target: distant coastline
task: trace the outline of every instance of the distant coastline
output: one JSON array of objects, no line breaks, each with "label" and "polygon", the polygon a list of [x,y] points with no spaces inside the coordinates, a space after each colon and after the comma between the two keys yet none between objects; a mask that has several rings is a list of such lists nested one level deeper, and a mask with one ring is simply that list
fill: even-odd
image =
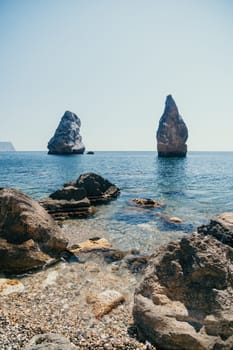
[{"label": "distant coastline", "polygon": [[11,143],[13,142],[1,142],[0,140],[0,152],[15,152],[16,150],[13,144]]}]

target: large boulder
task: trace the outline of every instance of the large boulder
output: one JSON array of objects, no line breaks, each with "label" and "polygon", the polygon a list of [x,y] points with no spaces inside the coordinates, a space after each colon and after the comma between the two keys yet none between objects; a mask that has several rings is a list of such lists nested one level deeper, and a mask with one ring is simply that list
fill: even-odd
[{"label": "large boulder", "polygon": [[42,199],[40,203],[54,218],[59,219],[82,217],[92,215],[95,211],[92,205],[107,203],[117,197],[120,193],[120,189],[106,179],[94,173],[86,173],[79,176],[79,177],[76,181],[65,184],[63,188],[56,191],[47,198]]},{"label": "large boulder", "polygon": [[197,231],[201,234],[206,235],[210,235],[214,237],[223,243],[233,247],[233,213],[231,212],[227,212],[219,215],[211,219],[209,224],[198,227]]},{"label": "large boulder", "polygon": [[209,236],[203,236],[196,233],[189,237],[185,237],[179,242],[172,242],[165,246],[158,248],[150,259],[149,266],[144,279],[135,293],[135,300],[133,312],[135,323],[141,336],[151,342],[160,349],[167,350],[229,350],[233,348],[233,249],[228,246]]},{"label": "large boulder", "polygon": [[63,116],[56,130],[54,136],[50,140],[48,144],[48,154],[83,154],[85,150],[85,146],[82,142],[82,138],[80,134],[80,130],[81,124],[80,118],[75,114],[69,111],[66,111]]},{"label": "large boulder", "polygon": [[53,261],[58,259],[67,246],[68,242],[64,237],[62,231],[52,218],[39,203],[23,193],[15,189],[7,188],[2,188],[0,191],[0,271],[7,273],[19,273],[36,268],[40,267]]},{"label": "large boulder", "polygon": [[187,152],[187,147],[186,143],[188,136],[188,130],[182,118],[179,113],[177,106],[171,95],[168,95],[166,99],[165,108],[164,112],[159,122],[159,126],[157,132],[157,149],[159,157],[185,157]]}]

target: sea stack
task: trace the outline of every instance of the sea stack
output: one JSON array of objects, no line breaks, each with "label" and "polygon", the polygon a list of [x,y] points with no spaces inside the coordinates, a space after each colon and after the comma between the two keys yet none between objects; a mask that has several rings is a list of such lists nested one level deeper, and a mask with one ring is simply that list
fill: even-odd
[{"label": "sea stack", "polygon": [[186,142],[188,137],[188,131],[187,127],[179,113],[178,109],[174,100],[171,95],[168,95],[166,99],[164,113],[160,119],[156,137],[157,137],[157,149],[159,157],[185,157],[187,152],[187,146]]},{"label": "sea stack", "polygon": [[85,150],[85,146],[82,142],[82,138],[80,134],[80,130],[81,124],[80,118],[75,114],[69,111],[66,111],[63,116],[56,130],[54,135],[48,143],[48,154],[63,154],[61,155],[70,154],[83,154]]}]

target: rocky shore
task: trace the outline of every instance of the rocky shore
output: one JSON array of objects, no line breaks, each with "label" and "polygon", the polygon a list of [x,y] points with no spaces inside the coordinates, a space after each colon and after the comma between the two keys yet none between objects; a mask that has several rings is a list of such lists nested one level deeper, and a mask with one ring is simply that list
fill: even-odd
[{"label": "rocky shore", "polygon": [[[209,224],[197,228],[197,232],[183,237],[180,241],[172,242],[158,248],[149,256],[141,255],[139,250],[119,251],[104,237],[98,237],[91,232],[85,234],[77,229],[78,221],[65,220],[58,224],[48,212],[48,208],[44,205],[45,209],[37,202],[19,191],[12,189],[0,189],[0,329],[0,350],[73,350],[82,349],[177,350],[233,350],[233,213],[224,213],[212,219]],[[111,201],[120,193],[117,187],[94,173],[81,175],[77,181],[65,185],[64,188],[52,194],[49,200],[72,202],[84,198],[95,205]],[[131,204],[152,209],[165,204],[149,199],[137,198]],[[180,218],[170,218],[171,222],[180,223]]]},{"label": "rocky shore", "polygon": [[[0,332],[0,350],[20,349],[26,346],[34,335],[47,333],[55,333],[64,336],[79,349],[147,349],[148,347],[136,339],[136,330],[132,319],[133,296],[135,287],[142,275],[133,273],[128,269],[124,261],[109,264],[104,261],[102,254],[93,254],[80,258],[81,262],[68,263],[64,261],[51,268],[17,278],[18,282],[23,285],[19,291],[8,295],[1,295]],[[122,296],[122,301],[109,313],[100,318],[96,318],[93,307],[98,300],[98,296],[105,292],[105,299],[111,290]]]}]

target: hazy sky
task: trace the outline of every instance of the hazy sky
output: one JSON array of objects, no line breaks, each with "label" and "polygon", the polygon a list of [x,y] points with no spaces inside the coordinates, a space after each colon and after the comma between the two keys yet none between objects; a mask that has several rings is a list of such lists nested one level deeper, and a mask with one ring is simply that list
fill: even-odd
[{"label": "hazy sky", "polygon": [[81,134],[87,149],[98,150],[156,150],[155,135],[164,106],[166,96],[171,93],[189,129],[188,150],[226,150],[233,151],[233,0],[0,0],[0,141],[12,141],[18,150],[46,150],[48,140],[52,136],[65,110],[70,110],[78,115],[82,121]]}]

